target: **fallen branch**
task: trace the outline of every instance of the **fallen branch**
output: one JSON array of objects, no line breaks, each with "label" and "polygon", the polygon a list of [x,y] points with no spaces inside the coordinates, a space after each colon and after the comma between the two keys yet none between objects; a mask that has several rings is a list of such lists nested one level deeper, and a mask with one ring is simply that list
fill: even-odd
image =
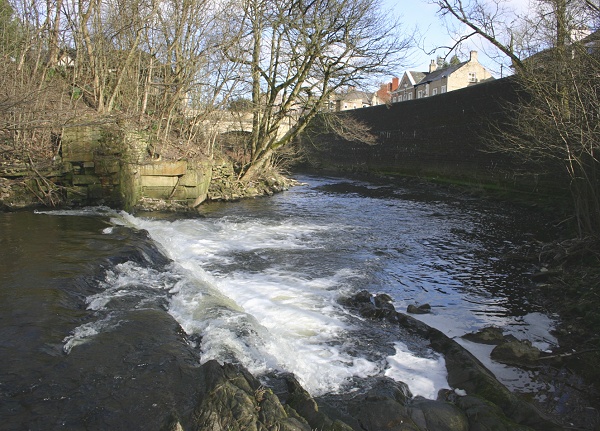
[{"label": "fallen branch", "polygon": [[545,356],[539,357],[538,360],[554,359],[581,355],[584,354],[596,352],[600,352],[600,349],[596,348],[597,349],[592,349],[584,350],[577,352],[569,352],[561,354]]}]

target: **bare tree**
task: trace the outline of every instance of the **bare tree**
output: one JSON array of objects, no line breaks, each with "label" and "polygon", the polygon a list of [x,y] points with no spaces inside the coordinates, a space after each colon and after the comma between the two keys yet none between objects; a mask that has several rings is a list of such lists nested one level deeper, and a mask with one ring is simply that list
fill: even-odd
[{"label": "bare tree", "polygon": [[293,141],[328,102],[331,95],[341,87],[358,84],[366,78],[387,71],[396,64],[408,46],[410,38],[398,36],[399,25],[388,20],[375,0],[245,0],[239,18],[239,40],[227,47],[227,54],[232,61],[243,66],[248,73],[251,90],[253,124],[250,142],[250,162],[242,170],[242,180],[249,180],[260,174],[268,166],[275,151]]},{"label": "bare tree", "polygon": [[600,232],[600,132],[598,112],[600,112],[600,45],[595,33],[589,35],[600,15],[596,3],[591,0],[537,0],[533,9],[524,17],[497,14],[498,2],[486,3],[479,1],[466,3],[461,0],[437,0],[441,15],[451,15],[473,31],[467,36],[476,35],[483,37],[511,60],[516,73],[516,78],[526,95],[517,105],[509,107],[513,118],[510,129],[504,128],[499,140],[493,139],[493,149],[508,152],[528,162],[538,162],[546,166],[562,166],[564,177],[573,199],[573,215],[580,236],[597,236]]}]

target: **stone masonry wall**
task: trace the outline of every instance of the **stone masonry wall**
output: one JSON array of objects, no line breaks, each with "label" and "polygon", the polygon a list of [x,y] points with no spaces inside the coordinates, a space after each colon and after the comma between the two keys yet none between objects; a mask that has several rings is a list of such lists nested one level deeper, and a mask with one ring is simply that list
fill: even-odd
[{"label": "stone masonry wall", "polygon": [[498,184],[530,191],[555,187],[556,175],[548,175],[547,172],[557,172],[556,168],[533,166],[508,155],[490,152],[486,143],[486,135],[494,133],[491,123],[501,124],[507,117],[507,104],[517,101],[517,87],[512,79],[506,78],[426,98],[349,111],[342,115],[350,115],[367,124],[378,139],[378,144],[371,146],[354,142],[348,142],[330,134],[321,133],[309,141],[303,138],[303,148],[312,166],[333,170],[352,171],[371,171],[432,177],[442,177],[473,182]]}]

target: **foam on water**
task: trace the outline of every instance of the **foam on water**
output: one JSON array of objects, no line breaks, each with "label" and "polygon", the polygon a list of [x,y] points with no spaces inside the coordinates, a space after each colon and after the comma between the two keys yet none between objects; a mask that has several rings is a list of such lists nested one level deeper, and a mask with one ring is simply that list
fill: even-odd
[{"label": "foam on water", "polygon": [[[105,280],[98,285],[102,290],[96,294],[86,298],[87,309],[95,311],[105,309],[108,303],[115,298],[124,297],[134,297],[139,299],[143,304],[143,299],[147,298],[153,300],[156,298],[153,294],[148,294],[149,290],[167,291],[171,289],[174,275],[151,268],[140,266],[133,262],[129,261],[124,263],[118,264],[114,268],[107,271],[105,275]],[[136,304],[139,308],[140,303]]]},{"label": "foam on water", "polygon": [[[297,223],[290,220],[257,220],[238,218],[179,220],[174,222],[141,219],[124,214],[125,221],[135,227],[145,229],[173,261],[183,278],[171,288],[169,312],[178,320],[185,332],[201,336],[201,360],[236,361],[257,375],[273,371],[293,372],[302,384],[313,396],[350,390],[349,384],[353,378],[365,378],[398,369],[397,364],[382,354],[378,359],[371,353],[353,347],[350,333],[360,333],[356,320],[337,301],[340,295],[350,289],[354,281],[362,275],[347,267],[316,274],[305,268],[289,265],[284,258],[287,252],[300,250],[308,255],[324,246],[321,234],[343,233],[344,225]],[[433,396],[442,387],[447,387],[447,383],[435,373],[435,379],[430,379],[431,369],[413,369],[420,377],[407,382],[414,393]],[[399,343],[396,348],[402,359],[414,363],[421,360]],[[238,262],[256,258],[261,269]],[[438,366],[439,360],[430,360],[428,364]]]},{"label": "foam on water", "polygon": [[385,375],[395,380],[404,382],[408,385],[413,395],[432,399],[436,399],[439,389],[448,387],[447,380],[447,375],[444,358],[438,354],[431,352],[431,358],[421,357],[416,357],[409,352],[407,346],[400,341],[395,344],[396,351],[395,355],[388,357],[387,361],[389,365],[385,372]]},{"label": "foam on water", "polygon": [[114,315],[110,314],[105,317],[105,318],[84,324],[79,326],[72,331],[71,334],[63,339],[63,351],[67,354],[69,354],[73,348],[87,342],[100,333],[109,331],[115,329],[120,323],[119,321],[114,319]]},{"label": "foam on water", "polygon": [[108,207],[104,206],[95,206],[93,207],[85,207],[77,209],[51,210],[34,210],[35,214],[49,215],[56,216],[56,215],[63,216],[114,216],[118,213],[116,211]]}]

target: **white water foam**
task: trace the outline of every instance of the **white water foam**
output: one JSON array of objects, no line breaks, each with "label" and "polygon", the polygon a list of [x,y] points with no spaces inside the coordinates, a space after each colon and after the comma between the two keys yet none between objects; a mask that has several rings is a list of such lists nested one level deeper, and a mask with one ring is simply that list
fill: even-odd
[{"label": "white water foam", "polygon": [[438,391],[442,388],[448,388],[447,377],[447,373],[444,359],[441,355],[431,352],[432,358],[416,357],[409,352],[406,345],[400,341],[395,344],[396,351],[395,355],[387,357],[387,361],[390,367],[385,371],[385,375],[397,381],[401,381],[407,384],[412,392],[413,396],[420,396],[431,399],[436,399]]},{"label": "white water foam", "polygon": [[[241,219],[201,219],[173,221],[147,220],[123,214],[125,222],[139,228],[146,229],[167,255],[173,260],[182,279],[172,287],[169,311],[178,321],[187,333],[201,336],[201,360],[238,361],[256,375],[274,371],[285,371],[294,373],[302,385],[314,396],[348,390],[350,381],[355,377],[362,378],[389,373],[392,377],[401,375],[399,361],[415,364],[412,370],[416,375],[407,382],[413,393],[434,398],[438,389],[449,386],[438,370],[443,364],[439,359],[422,361],[401,344],[396,344],[397,352],[395,357],[374,359],[372,354],[361,354],[349,347],[352,343],[349,333],[359,333],[346,310],[338,304],[337,299],[361,275],[347,267],[317,274],[306,268],[298,267],[276,259],[277,252],[301,251],[309,254],[324,246],[319,238],[322,233],[343,232],[344,226],[295,223],[289,220],[278,221]],[[259,260],[261,269],[254,269],[252,265],[239,265],[239,253]],[[434,374],[428,367],[436,367]]]},{"label": "white water foam", "polygon": [[86,297],[87,309],[96,311],[105,309],[108,303],[115,298],[126,297],[136,297],[138,300],[137,309],[142,305],[145,299],[151,300],[155,299],[153,295],[148,295],[147,290],[167,291],[171,289],[174,275],[167,272],[158,271],[152,268],[143,267],[133,262],[129,261],[116,265],[113,269],[106,271],[105,280],[98,285],[102,289],[99,293]]},{"label": "white water foam", "polygon": [[107,332],[114,329],[120,325],[120,321],[114,319],[114,315],[110,314],[103,319],[87,323],[79,326],[72,331],[71,334],[63,339],[63,351],[67,354],[69,354],[73,348],[89,341],[101,332]]}]

